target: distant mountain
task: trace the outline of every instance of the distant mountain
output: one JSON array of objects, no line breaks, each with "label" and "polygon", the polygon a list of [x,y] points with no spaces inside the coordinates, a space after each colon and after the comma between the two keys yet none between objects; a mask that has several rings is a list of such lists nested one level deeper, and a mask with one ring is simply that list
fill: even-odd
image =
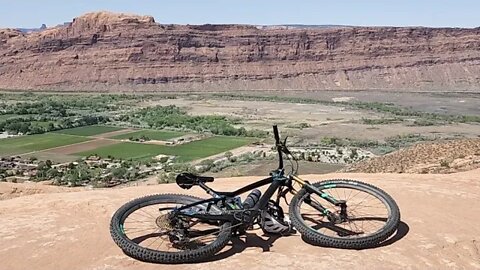
[{"label": "distant mountain", "polygon": [[18,28],[16,29],[24,33],[39,32],[44,30],[48,28],[47,27],[46,24],[42,24],[40,28]]},{"label": "distant mountain", "polygon": [[352,28],[356,26],[344,25],[313,25],[293,24],[286,24],[284,25],[261,25],[257,26],[257,28],[262,29],[310,29],[329,28]]}]

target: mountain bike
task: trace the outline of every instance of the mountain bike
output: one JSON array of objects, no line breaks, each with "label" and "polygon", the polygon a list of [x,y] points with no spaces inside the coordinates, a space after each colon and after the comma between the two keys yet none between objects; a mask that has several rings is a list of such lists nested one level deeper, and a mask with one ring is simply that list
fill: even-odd
[{"label": "mountain bike", "polygon": [[[255,226],[261,228],[264,233],[284,235],[294,233],[296,229],[307,242],[318,246],[351,249],[362,249],[376,246],[386,240],[396,231],[400,221],[400,211],[395,201],[384,191],[369,184],[354,180],[336,179],[312,183],[302,179],[297,175],[298,163],[286,146],[287,137],[281,142],[277,126],[273,126],[275,145],[279,160],[279,168],[271,172],[269,177],[231,192],[217,191],[207,186],[207,182],[213,182],[215,178],[186,173],[181,173],[176,178],[176,182],[183,190],[197,186],[205,190],[212,198],[203,199],[187,195],[169,194],[152,195],[136,199],[127,203],[117,210],[111,219],[110,231],[114,242],[129,256],[143,261],[157,263],[187,263],[204,261],[221,251],[232,238],[244,234]],[[281,205],[283,199],[289,206],[288,216],[285,214]],[[284,165],[284,156],[290,161],[289,173]],[[287,203],[287,193],[293,194],[291,201]],[[239,195],[250,192],[243,201]],[[258,188],[267,186],[263,193]]]}]

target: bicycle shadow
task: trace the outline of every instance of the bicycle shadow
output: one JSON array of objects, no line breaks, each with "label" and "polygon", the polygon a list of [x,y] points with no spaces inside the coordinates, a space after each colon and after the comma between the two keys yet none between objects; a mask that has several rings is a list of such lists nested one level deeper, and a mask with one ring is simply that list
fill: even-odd
[{"label": "bicycle shadow", "polygon": [[[221,252],[207,259],[199,262],[211,262],[221,260],[242,252],[248,248],[262,248],[263,252],[269,252],[275,241],[280,238],[286,237],[295,236],[296,234],[288,236],[274,235],[268,235],[267,240],[258,235],[254,233],[249,233],[247,232],[245,236],[232,238],[230,242],[227,246],[228,249]],[[376,245],[365,249],[374,249],[382,247],[388,246],[400,240],[406,236],[410,230],[410,227],[404,221],[400,221],[398,228],[394,235],[382,242]],[[302,240],[307,243],[315,246],[319,246],[306,239],[302,235]],[[362,250],[361,248],[356,250]]]},{"label": "bicycle shadow", "polygon": [[247,232],[245,235],[237,237],[232,238],[227,246],[227,250],[222,251],[214,256],[200,262],[209,262],[221,260],[242,252],[248,248],[261,248],[263,252],[269,252],[274,243],[277,239],[285,237],[289,237],[290,236],[274,235],[263,235],[269,237],[265,239],[255,233],[251,233]]},{"label": "bicycle shadow", "polygon": [[[400,240],[405,237],[408,233],[410,229],[410,228],[406,222],[400,221],[399,225],[394,235],[390,237],[386,240],[374,246],[373,246],[366,248],[359,249],[355,248],[352,248],[352,250],[357,250],[374,249],[382,247],[388,246]],[[310,245],[324,247],[322,246],[317,244],[302,236],[302,240]],[[328,248],[333,248],[331,247],[325,247]]]},{"label": "bicycle shadow", "polygon": [[395,234],[386,240],[382,242],[378,245],[374,247],[370,248],[372,249],[381,247],[388,246],[400,240],[407,235],[410,230],[410,228],[406,222],[400,221],[399,225]]}]

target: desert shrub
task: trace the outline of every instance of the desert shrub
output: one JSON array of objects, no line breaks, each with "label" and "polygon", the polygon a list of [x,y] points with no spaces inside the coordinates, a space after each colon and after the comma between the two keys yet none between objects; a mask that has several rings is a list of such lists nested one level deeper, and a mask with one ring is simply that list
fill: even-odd
[{"label": "desert shrub", "polygon": [[372,125],[383,125],[395,123],[402,122],[403,120],[404,119],[396,117],[394,118],[382,118],[376,119],[364,118],[362,117],[361,121],[363,124]]},{"label": "desert shrub", "polygon": [[450,162],[446,160],[441,160],[440,162],[440,166],[442,167],[449,168],[450,166]]},{"label": "desert shrub", "polygon": [[433,126],[437,124],[438,123],[432,120],[426,119],[417,119],[410,125],[415,126]]},{"label": "desert shrub", "polygon": [[311,127],[311,125],[307,123],[301,122],[303,123],[301,123],[290,125],[285,126],[288,128],[300,129],[300,130],[302,129]]},{"label": "desert shrub", "polygon": [[358,157],[358,153],[357,149],[353,148],[351,150],[350,156],[349,154],[350,159],[354,159]]}]

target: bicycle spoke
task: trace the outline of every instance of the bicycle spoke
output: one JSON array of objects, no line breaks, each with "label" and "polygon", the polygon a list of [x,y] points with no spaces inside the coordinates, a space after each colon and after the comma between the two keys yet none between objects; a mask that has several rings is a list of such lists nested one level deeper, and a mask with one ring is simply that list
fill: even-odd
[{"label": "bicycle spoke", "polygon": [[[162,203],[143,206],[133,211],[127,216],[123,222],[123,230],[127,238],[145,248],[161,251],[177,252],[187,249],[195,249],[199,247],[207,245],[216,240],[217,236],[222,230],[221,225],[212,225],[200,219],[190,218],[185,218],[179,221],[183,229],[179,229],[175,232],[175,226],[170,223],[168,215],[172,209],[178,208],[181,205],[173,203]],[[187,242],[182,243],[181,237],[187,238]]]},{"label": "bicycle spoke", "polygon": [[[338,237],[348,237],[353,238],[371,234],[381,229],[388,218],[388,210],[383,202],[374,195],[365,191],[347,187],[329,187],[321,190],[326,194],[337,200],[342,200],[346,201],[347,219],[341,222],[328,220],[325,214],[318,210],[310,204],[315,203],[322,206],[334,215],[340,215],[340,207],[333,204],[315,194],[307,194],[301,202],[299,209],[303,220],[312,228],[316,230],[321,234]],[[307,202],[305,198],[310,199]]]}]

